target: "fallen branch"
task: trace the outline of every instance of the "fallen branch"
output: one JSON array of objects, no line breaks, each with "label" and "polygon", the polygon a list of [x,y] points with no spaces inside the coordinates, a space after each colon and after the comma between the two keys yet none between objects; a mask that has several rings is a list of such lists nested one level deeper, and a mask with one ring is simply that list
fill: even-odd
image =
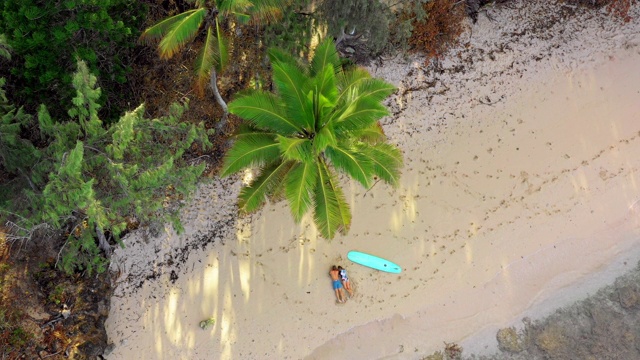
[{"label": "fallen branch", "polygon": [[379,179],[368,189],[367,190],[363,195],[363,197],[366,196],[366,195],[381,179]]}]

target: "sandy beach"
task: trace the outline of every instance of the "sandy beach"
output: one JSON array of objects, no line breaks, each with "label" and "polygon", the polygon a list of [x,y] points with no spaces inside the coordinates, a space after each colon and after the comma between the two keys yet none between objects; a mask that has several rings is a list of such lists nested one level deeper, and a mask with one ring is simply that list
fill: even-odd
[{"label": "sandy beach", "polygon": [[[330,241],[319,238],[310,218],[296,226],[284,203],[271,204],[252,216],[238,217],[235,202],[241,184],[238,179],[217,179],[202,185],[182,213],[186,232],[177,236],[168,224],[154,234],[141,230],[128,235],[112,260],[112,270],[120,273],[106,326],[115,347],[107,359],[419,359],[443,347],[444,342],[460,344],[466,352],[489,353],[497,348],[495,333],[500,328],[519,325],[524,316],[536,318],[583,297],[637,265],[640,260],[640,20],[640,4],[633,5],[631,22],[622,23],[603,12],[550,4],[546,1],[513,1],[509,6],[488,8],[461,37],[461,44],[436,64],[426,65],[423,59],[398,57],[372,63],[370,73],[394,84],[399,91],[386,102],[393,114],[382,121],[386,135],[403,150],[405,164],[398,189],[378,183],[369,189],[344,181],[354,218],[349,234]],[[404,268],[401,274],[382,273],[350,262],[345,255],[353,249],[388,258]],[[345,304],[336,304],[328,272],[331,264],[346,266],[356,294]],[[216,319],[213,326],[203,331],[198,324],[207,317]]]}]

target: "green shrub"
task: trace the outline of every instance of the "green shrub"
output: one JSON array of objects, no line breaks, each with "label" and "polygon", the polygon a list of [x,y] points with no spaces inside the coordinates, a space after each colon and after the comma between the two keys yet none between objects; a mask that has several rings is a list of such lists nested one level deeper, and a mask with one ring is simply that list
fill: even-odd
[{"label": "green shrub", "polygon": [[126,81],[133,46],[138,35],[138,28],[142,19],[143,7],[140,2],[133,0],[68,0],[60,1],[38,0],[4,0],[0,8],[0,33],[4,33],[14,52],[11,73],[8,79],[12,100],[32,110],[43,103],[54,110],[55,116],[64,115],[64,109],[58,104],[67,104],[74,95],[70,86],[77,59],[85,60],[92,72],[98,74],[101,80],[101,87],[105,90],[98,102],[102,105],[109,103],[105,119],[118,118],[122,109],[115,104],[122,104],[129,93],[123,85]]},{"label": "green shrub", "polygon": [[200,321],[199,326],[201,329],[205,330],[215,324],[215,320],[214,318],[210,318],[208,319],[207,319]]},{"label": "green shrub", "polygon": [[64,299],[64,287],[61,285],[57,285],[49,294],[48,299],[49,301],[54,303],[58,305],[62,303]]},{"label": "green shrub", "polygon": [[[66,232],[66,242],[62,250],[62,260],[58,265],[67,272],[82,271],[101,272],[106,269],[107,260],[102,255],[98,240],[109,247],[107,235],[116,239],[126,228],[128,218],[143,224],[151,220],[172,221],[179,232],[178,207],[171,202],[186,196],[193,190],[198,179],[204,170],[204,164],[193,166],[184,160],[183,155],[196,142],[204,149],[211,145],[203,124],[194,125],[178,121],[187,105],[173,105],[167,115],[156,119],[145,119],[143,105],[127,113],[111,126],[105,126],[98,116],[100,90],[97,86],[97,80],[81,60],[73,79],[75,93],[67,118],[55,119],[43,104],[38,113],[38,130],[46,146],[39,150],[42,155],[36,166],[23,170],[26,179],[21,190],[0,203],[9,204],[0,214],[1,220],[20,221],[20,227],[26,233],[15,236],[32,237],[34,228],[44,224],[49,228]],[[22,155],[28,162],[28,152]],[[0,107],[0,120],[3,114]]]},{"label": "green shrub", "polygon": [[21,327],[15,327],[11,332],[9,339],[9,347],[20,348],[27,344],[27,342],[31,339],[32,335],[28,333]]}]

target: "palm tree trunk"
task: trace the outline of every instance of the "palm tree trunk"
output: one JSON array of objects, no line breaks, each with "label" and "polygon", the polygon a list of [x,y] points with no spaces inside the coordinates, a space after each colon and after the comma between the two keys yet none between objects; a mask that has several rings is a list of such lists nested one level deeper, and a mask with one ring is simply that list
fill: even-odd
[{"label": "palm tree trunk", "polygon": [[220,106],[223,110],[223,115],[216,127],[219,131],[223,130],[226,124],[227,120],[228,112],[228,108],[226,102],[222,98],[220,94],[219,90],[217,86],[217,75],[215,69],[211,69],[210,84],[213,91],[215,100]]}]

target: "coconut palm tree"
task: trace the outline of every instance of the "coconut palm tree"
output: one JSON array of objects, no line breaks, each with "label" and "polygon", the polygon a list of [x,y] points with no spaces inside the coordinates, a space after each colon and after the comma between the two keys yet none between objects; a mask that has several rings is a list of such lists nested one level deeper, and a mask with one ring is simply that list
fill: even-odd
[{"label": "coconut palm tree", "polygon": [[202,95],[207,84],[211,87],[216,101],[223,110],[223,116],[218,126],[219,130],[224,127],[228,112],[227,104],[221,97],[217,84],[217,74],[223,71],[228,63],[228,51],[229,38],[222,29],[225,20],[232,19],[241,24],[252,22],[260,22],[273,20],[280,12],[280,5],[284,0],[195,0],[196,8],[165,19],[145,30],[139,39],[145,43],[158,42],[159,56],[163,59],[169,59],[184,48],[204,30],[205,37],[195,61],[195,88],[198,94]]},{"label": "coconut palm tree", "polygon": [[225,158],[221,175],[226,176],[248,168],[257,169],[257,174],[241,191],[238,204],[242,212],[256,211],[267,199],[276,200],[287,198],[294,219],[299,222],[308,211],[313,211],[315,224],[324,238],[333,238],[337,232],[346,234],[351,222],[351,212],[338,182],[338,174],[346,174],[369,189],[377,177],[393,185],[397,185],[402,159],[400,151],[388,142],[377,120],[389,113],[381,102],[395,90],[393,86],[379,79],[371,78],[366,70],[359,68],[342,69],[333,41],[325,41],[318,46],[310,63],[304,66],[288,54],[274,49],[269,51],[276,93],[256,90],[243,93],[229,105],[230,112],[245,120]]}]

